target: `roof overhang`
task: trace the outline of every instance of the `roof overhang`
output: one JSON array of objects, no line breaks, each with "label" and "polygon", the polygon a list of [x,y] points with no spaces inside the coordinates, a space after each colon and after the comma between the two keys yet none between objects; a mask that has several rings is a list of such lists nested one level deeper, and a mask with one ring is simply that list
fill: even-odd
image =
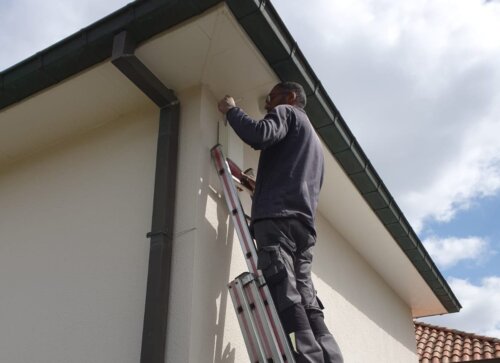
[{"label": "roof overhang", "polygon": [[163,83],[177,92],[203,83],[217,97],[230,93],[241,99],[240,104],[251,114],[259,114],[258,101],[278,79],[295,80],[304,85],[308,96],[308,113],[325,146],[327,153],[327,173],[320,208],[325,216],[412,309],[414,317],[459,311],[460,304],[381,180],[270,3],[256,0],[244,2],[235,0],[213,7],[218,1],[164,1],[134,2],[76,34],[0,74],[0,168],[28,154],[128,112],[155,108],[153,104],[110,64],[113,36],[126,29],[139,45],[135,53]]},{"label": "roof overhang", "polygon": [[371,208],[341,167],[339,163],[325,149],[325,176],[319,204],[319,209],[323,215],[333,226],[355,249],[372,268],[410,308],[413,317],[417,317],[447,313],[446,309],[412,262],[383,225],[377,215]]}]

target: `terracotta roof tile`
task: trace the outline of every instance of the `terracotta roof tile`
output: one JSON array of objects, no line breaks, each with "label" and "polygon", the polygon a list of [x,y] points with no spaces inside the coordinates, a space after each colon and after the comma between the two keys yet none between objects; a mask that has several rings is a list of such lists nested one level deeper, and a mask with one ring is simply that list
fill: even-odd
[{"label": "terracotta roof tile", "polygon": [[440,363],[465,362],[486,359],[500,358],[500,339],[493,338],[437,326],[432,325],[420,322],[415,322],[415,330],[417,345],[417,352],[420,363]]}]

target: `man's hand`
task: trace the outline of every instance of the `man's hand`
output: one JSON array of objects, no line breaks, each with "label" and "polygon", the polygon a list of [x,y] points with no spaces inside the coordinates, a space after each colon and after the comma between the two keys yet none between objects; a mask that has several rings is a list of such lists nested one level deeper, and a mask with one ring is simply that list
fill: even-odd
[{"label": "man's hand", "polygon": [[226,95],[223,99],[219,101],[218,106],[219,111],[225,115],[230,109],[236,106],[233,97]]}]

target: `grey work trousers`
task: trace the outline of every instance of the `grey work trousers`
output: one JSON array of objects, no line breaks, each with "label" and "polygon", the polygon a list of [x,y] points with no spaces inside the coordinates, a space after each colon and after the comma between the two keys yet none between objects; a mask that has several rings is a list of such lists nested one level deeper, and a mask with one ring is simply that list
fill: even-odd
[{"label": "grey work trousers", "polygon": [[256,221],[253,225],[253,232],[258,246],[258,267],[263,273],[269,288],[285,331],[296,354],[297,363],[342,363],[343,359],[338,345],[324,322],[323,307],[317,297],[311,277],[311,270],[313,255],[312,251],[316,241],[315,237],[311,232],[300,220],[293,218],[277,218]]}]

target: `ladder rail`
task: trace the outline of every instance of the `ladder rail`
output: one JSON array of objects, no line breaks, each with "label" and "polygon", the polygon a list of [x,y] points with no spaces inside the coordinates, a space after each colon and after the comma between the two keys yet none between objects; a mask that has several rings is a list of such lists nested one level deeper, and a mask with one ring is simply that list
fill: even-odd
[{"label": "ladder rail", "polygon": [[[236,293],[237,298],[239,303],[242,310],[243,317],[246,322],[247,328],[249,328],[253,331],[259,331],[261,326],[262,322],[254,316],[252,305],[254,306],[254,302],[248,298],[248,297],[245,293],[243,283],[238,279],[236,279],[234,286]],[[254,341],[254,346],[252,350],[256,351],[258,360],[251,359],[255,362],[266,362],[268,354],[269,348],[266,341],[262,339],[260,335],[256,335]]]},{"label": "ladder rail", "polygon": [[236,229],[249,271],[253,273],[257,273],[257,255],[253,239],[250,234],[243,210],[230,172],[221,149],[220,145],[216,145],[211,151],[216,169],[222,184],[226,202]]},{"label": "ladder rail", "polygon": [[239,282],[235,278],[228,286],[230,294],[235,310],[245,343],[251,362],[259,362],[257,344],[254,337],[251,333],[250,327],[247,321],[249,320],[248,314],[244,310],[241,301],[240,291],[238,291],[236,284]]},{"label": "ladder rail", "polygon": [[268,312],[265,307],[266,303],[269,307],[269,301],[262,299],[262,295],[263,285],[257,287],[257,284],[249,284],[245,285],[247,291],[247,295],[254,301],[256,312],[258,319],[262,320],[259,333],[260,332],[261,336],[265,337],[265,341],[267,342],[266,348],[269,349],[265,352],[270,356],[279,357],[282,355],[279,349],[280,345],[273,329],[273,323],[269,317]]},{"label": "ladder rail", "polygon": [[[286,362],[294,363],[295,359],[292,351],[288,343],[286,335],[282,327],[279,317],[275,308],[268,303],[265,308],[268,317],[274,334],[275,335],[279,351],[284,358]],[[272,303],[272,298],[269,290],[265,284],[265,288],[260,289],[260,293],[262,296],[263,300],[268,302],[271,301]]]}]

